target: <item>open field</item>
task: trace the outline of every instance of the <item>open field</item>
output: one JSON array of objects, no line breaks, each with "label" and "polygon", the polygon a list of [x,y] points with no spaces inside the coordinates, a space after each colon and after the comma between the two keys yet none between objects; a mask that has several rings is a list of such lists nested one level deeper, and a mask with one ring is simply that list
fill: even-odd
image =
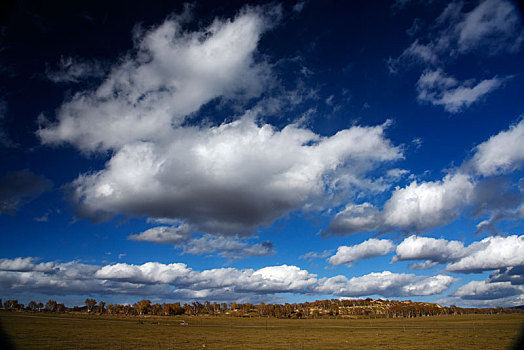
[{"label": "open field", "polygon": [[[9,335],[11,342],[21,349],[235,349],[371,349],[375,348],[398,349],[509,349],[522,334],[524,322],[523,314],[441,316],[394,319],[307,319],[301,320],[266,318],[197,317],[180,316],[166,317],[131,317],[99,315],[14,312],[0,312],[3,331]],[[189,325],[180,325],[183,319]]]}]

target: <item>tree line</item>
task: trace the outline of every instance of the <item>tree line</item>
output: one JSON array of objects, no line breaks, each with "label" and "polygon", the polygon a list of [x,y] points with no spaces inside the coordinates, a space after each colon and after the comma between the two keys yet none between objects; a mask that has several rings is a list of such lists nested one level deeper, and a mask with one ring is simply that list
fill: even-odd
[{"label": "tree line", "polygon": [[128,304],[110,304],[91,298],[87,298],[83,306],[68,307],[52,299],[43,304],[42,302],[30,301],[27,305],[21,304],[16,300],[6,300],[3,304],[0,298],[0,304],[4,309],[37,312],[80,312],[96,314],[139,316],[145,315],[166,316],[186,315],[193,316],[203,315],[216,316],[247,317],[305,318],[338,317],[372,317],[379,318],[418,317],[444,315],[481,314],[509,313],[522,312],[522,310],[503,308],[462,308],[454,305],[448,306],[441,306],[435,303],[373,299],[334,299],[318,300],[313,302],[274,304],[261,303],[257,304],[230,302],[232,303],[204,302],[195,301],[190,303],[153,303],[149,300],[145,299],[138,301],[132,305]]}]

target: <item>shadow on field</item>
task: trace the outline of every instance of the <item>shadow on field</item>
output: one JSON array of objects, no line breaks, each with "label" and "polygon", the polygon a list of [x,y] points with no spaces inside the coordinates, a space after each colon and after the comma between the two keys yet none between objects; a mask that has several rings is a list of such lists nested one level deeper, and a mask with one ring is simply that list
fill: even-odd
[{"label": "shadow on field", "polygon": [[521,328],[520,332],[517,339],[515,341],[510,349],[513,350],[519,350],[524,349],[524,324]]},{"label": "shadow on field", "polygon": [[16,348],[14,344],[11,340],[10,337],[4,329],[0,319],[0,349],[12,350]]}]

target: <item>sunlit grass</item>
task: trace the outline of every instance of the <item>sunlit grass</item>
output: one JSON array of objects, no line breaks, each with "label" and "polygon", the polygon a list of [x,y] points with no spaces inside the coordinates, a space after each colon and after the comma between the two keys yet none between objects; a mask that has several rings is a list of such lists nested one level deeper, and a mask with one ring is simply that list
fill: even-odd
[{"label": "sunlit grass", "polygon": [[[510,347],[522,330],[524,314],[440,316],[418,318],[380,319],[307,319],[303,320],[264,318],[200,317],[177,316],[173,317],[131,317],[99,315],[14,312],[1,312],[0,317],[5,331],[20,349],[233,349],[369,349],[376,348],[399,349],[504,349]],[[186,326],[181,325],[182,320],[188,322]]]}]

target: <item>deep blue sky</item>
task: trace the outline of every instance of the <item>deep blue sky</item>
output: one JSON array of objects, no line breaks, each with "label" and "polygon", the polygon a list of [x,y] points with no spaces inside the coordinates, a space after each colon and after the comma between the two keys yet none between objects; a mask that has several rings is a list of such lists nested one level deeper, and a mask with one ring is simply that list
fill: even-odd
[{"label": "deep blue sky", "polygon": [[504,0],[466,1],[435,1],[399,0],[341,4],[335,1],[191,3],[173,1],[64,4],[60,2],[10,1],[2,4],[0,34],[0,204],[0,297],[24,300],[54,298],[71,305],[81,303],[87,296],[114,302],[133,302],[139,299],[274,302],[367,296],[428,301],[467,306],[508,306],[524,304],[524,197],[523,193],[524,137],[524,28],[518,3]]}]

